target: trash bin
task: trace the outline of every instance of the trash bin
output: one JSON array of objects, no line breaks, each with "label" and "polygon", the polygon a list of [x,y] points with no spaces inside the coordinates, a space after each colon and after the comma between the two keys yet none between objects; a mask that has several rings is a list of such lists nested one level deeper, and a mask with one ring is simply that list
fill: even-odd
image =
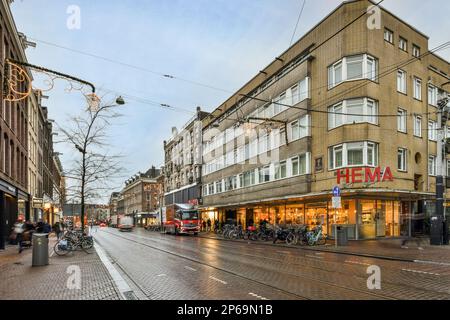
[{"label": "trash bin", "polygon": [[48,245],[49,243],[48,234],[44,233],[34,233],[32,239],[32,245],[33,249],[32,254],[32,266],[44,266],[49,264]]},{"label": "trash bin", "polygon": [[339,246],[346,246],[348,243],[348,239],[347,230],[345,226],[337,226],[336,235],[337,239],[336,244]]}]

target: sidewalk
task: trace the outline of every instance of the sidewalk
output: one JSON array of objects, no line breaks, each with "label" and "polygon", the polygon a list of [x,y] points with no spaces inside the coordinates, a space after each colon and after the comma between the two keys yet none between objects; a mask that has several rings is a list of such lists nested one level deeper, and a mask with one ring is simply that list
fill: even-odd
[{"label": "sidewalk", "polygon": [[[79,251],[62,256],[51,255],[54,242],[54,237],[49,243],[49,266],[32,267],[32,249],[26,249],[19,256],[17,246],[8,246],[5,251],[0,251],[0,300],[120,300],[120,294],[110,275],[96,252],[89,254]],[[75,288],[74,271],[79,266],[81,277],[81,288]]]},{"label": "sidewalk", "polygon": [[408,241],[405,247],[401,247],[402,239],[385,239],[369,240],[349,241],[347,246],[342,246],[336,247],[333,240],[328,241],[326,245],[322,246],[312,246],[287,245],[279,241],[276,245],[269,241],[255,241],[233,240],[225,239],[213,233],[205,233],[203,232],[198,235],[201,237],[226,241],[235,241],[283,247],[295,248],[308,250],[347,254],[368,257],[395,260],[409,261],[411,262],[419,260],[422,262],[441,263],[450,265],[450,246],[430,246],[428,238],[421,239],[419,245],[414,241]]}]

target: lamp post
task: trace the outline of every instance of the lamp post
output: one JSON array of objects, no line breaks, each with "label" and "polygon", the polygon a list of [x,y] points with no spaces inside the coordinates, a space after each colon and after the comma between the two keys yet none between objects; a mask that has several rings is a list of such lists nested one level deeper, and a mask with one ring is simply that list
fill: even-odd
[{"label": "lamp post", "polygon": [[82,232],[84,232],[85,223],[84,222],[85,214],[84,209],[85,211],[85,195],[86,173],[86,162],[87,146],[89,141],[91,137],[91,131],[96,120],[101,112],[108,108],[115,107],[115,106],[124,105],[125,103],[124,99],[120,95],[116,100],[116,104],[111,105],[99,106],[93,113],[89,124],[87,130],[84,141],[82,146],[75,144],[75,148],[82,154],[81,190],[81,224]]}]

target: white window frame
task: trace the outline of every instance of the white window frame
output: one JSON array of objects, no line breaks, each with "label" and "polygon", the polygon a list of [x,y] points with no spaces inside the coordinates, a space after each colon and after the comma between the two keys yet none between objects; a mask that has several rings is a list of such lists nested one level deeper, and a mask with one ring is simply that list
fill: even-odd
[{"label": "white window frame", "polygon": [[[307,114],[290,123],[288,127],[290,141],[295,141],[301,139],[305,137],[310,136],[311,132],[310,127],[310,115]],[[298,134],[294,133],[298,132]]]},{"label": "white window frame", "polygon": [[422,117],[417,115],[415,115],[414,118],[414,136],[418,137],[422,137]]},{"label": "white window frame", "polygon": [[[364,98],[360,98],[344,100],[328,108],[328,127],[330,130],[341,126],[359,123],[368,123],[376,125],[378,124],[378,102],[372,99],[366,97]],[[357,102],[355,101],[362,100],[362,112],[361,116],[362,120],[355,122],[350,122],[349,120],[352,116],[346,114],[354,114],[348,110],[348,106],[352,105],[352,102]],[[369,106],[371,103],[373,107],[372,114],[369,114]]]},{"label": "white window frame", "polygon": [[392,31],[386,28],[384,30],[384,40],[392,44],[393,44],[393,37],[394,35]]},{"label": "white window frame", "polygon": [[420,78],[414,77],[413,84],[413,97],[418,100],[421,100],[422,98],[422,81]]},{"label": "white window frame", "polygon": [[[375,167],[378,165],[379,159],[378,157],[379,149],[378,143],[373,142],[369,141],[358,141],[354,142],[349,142],[329,147],[329,170],[334,170],[346,167],[359,167],[364,166]],[[348,165],[348,151],[356,148],[357,144],[362,145],[363,159],[361,164]],[[342,163],[340,166],[336,166],[336,158],[337,151],[342,153]],[[373,150],[372,151],[372,156],[369,160],[369,149]]]},{"label": "white window frame", "polygon": [[428,172],[429,176],[436,176],[437,166],[436,160],[436,156],[432,155],[430,155],[428,159]]},{"label": "white window frame", "polygon": [[398,108],[397,115],[397,130],[398,132],[407,133],[407,111],[401,108]]},{"label": "white window frame", "polygon": [[429,84],[428,87],[428,104],[432,106],[437,107],[438,97],[438,89],[436,86]]},{"label": "white window frame", "polygon": [[420,47],[414,44],[413,43],[412,50],[412,55],[415,57],[419,58],[420,56],[420,51],[421,51]]},{"label": "white window frame", "polygon": [[399,49],[401,49],[403,51],[407,52],[408,46],[408,40],[400,36],[399,39]]},{"label": "white window frame", "polygon": [[[363,54],[361,55],[356,55],[344,57],[340,60],[328,67],[328,89],[331,89],[339,84],[343,82],[350,81],[365,79],[376,81],[377,77],[378,65],[378,60],[372,56],[367,54]],[[347,59],[361,57],[362,59],[362,73],[360,77],[356,77],[348,80],[347,65]],[[336,76],[338,68],[341,68],[340,75],[340,81]],[[371,66],[370,71],[368,67],[369,61]]]},{"label": "white window frame", "polygon": [[437,131],[438,127],[437,126],[437,122],[433,120],[429,120],[428,123],[428,139],[431,141],[437,141]]},{"label": "white window frame", "polygon": [[403,70],[399,69],[397,72],[397,91],[404,94],[407,94],[407,73]]},{"label": "white window frame", "polygon": [[[397,170],[403,172],[407,172],[407,149],[403,148],[398,148],[397,159]],[[399,157],[401,157],[400,162],[400,167],[399,164]]]}]

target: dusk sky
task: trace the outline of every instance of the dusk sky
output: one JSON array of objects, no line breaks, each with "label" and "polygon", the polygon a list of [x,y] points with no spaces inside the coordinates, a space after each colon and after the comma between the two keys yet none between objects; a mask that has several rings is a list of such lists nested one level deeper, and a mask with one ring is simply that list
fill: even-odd
[{"label": "dusk sky", "polygon": [[[124,165],[127,175],[146,170],[152,165],[161,166],[164,160],[162,141],[171,137],[171,126],[181,127],[191,116],[198,105],[207,111],[212,111],[236,90],[288,48],[303,0],[221,0],[117,1],[16,0],[12,7],[18,30],[37,43],[37,47],[26,49],[29,62],[76,76],[94,83],[99,89],[100,94],[106,90],[114,91],[104,99],[113,100],[115,96],[122,94],[127,103],[122,109],[123,116],[111,129],[111,135],[113,152],[126,154]],[[433,6],[429,6],[430,1],[410,0],[385,0],[383,6],[430,37],[429,48],[433,48],[448,40],[450,2],[446,0],[433,0]],[[43,104],[49,108],[49,117],[62,125],[70,114],[82,113],[85,108],[85,100],[79,92],[64,92],[65,82],[58,82],[57,86],[48,94],[51,98]],[[294,40],[300,37],[340,4],[341,0],[307,0]],[[164,79],[157,75],[52,46],[41,41],[52,43],[151,70],[223,89],[217,90],[174,79]],[[73,30],[67,29],[66,22],[69,15],[66,11],[70,5],[77,5],[81,10],[81,28]],[[73,147],[55,144],[56,151],[63,153],[62,160],[63,166],[67,165],[75,151]],[[450,61],[450,49],[437,53]],[[159,107],[158,103],[174,106],[176,110]]]}]

